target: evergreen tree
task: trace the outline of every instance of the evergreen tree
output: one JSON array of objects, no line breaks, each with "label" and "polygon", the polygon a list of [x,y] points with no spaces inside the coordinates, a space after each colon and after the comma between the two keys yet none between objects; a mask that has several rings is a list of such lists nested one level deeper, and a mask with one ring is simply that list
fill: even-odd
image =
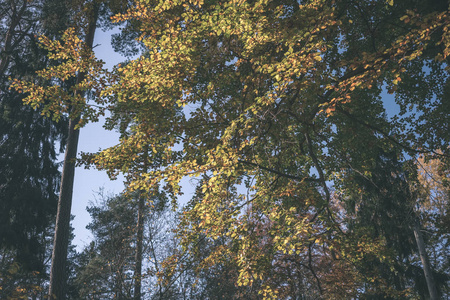
[{"label": "evergreen tree", "polygon": [[[9,296],[24,285],[33,286],[35,290],[41,288],[47,277],[48,250],[50,246],[52,224],[56,213],[57,194],[59,175],[56,149],[64,147],[65,123],[64,119],[58,124],[43,117],[40,112],[22,104],[23,96],[9,88],[10,84],[9,77],[20,78],[32,78],[35,71],[46,66],[48,62],[45,56],[45,51],[39,47],[36,35],[46,33],[51,36],[56,36],[65,26],[66,16],[65,2],[49,0],[34,1],[9,0],[0,2],[0,16],[2,21],[0,25],[0,167],[0,239],[0,255],[2,263],[0,273],[3,288],[0,293],[4,296]],[[13,278],[6,279],[8,274],[14,274]],[[18,272],[11,273],[10,268],[16,269]]]},{"label": "evergreen tree", "polygon": [[133,245],[134,229],[136,218],[136,206],[125,197],[121,196],[111,197],[112,198],[103,199],[101,205],[88,207],[87,209],[92,218],[92,222],[86,227],[92,232],[94,239],[88,247],[82,251],[80,265],[77,275],[76,282],[79,289],[80,298],[89,298],[90,295],[103,299],[132,299],[133,267],[134,248]]},{"label": "evergreen tree", "polygon": [[[426,246],[422,238],[418,239],[417,235],[422,235],[419,220],[423,218],[416,209],[417,201],[417,195],[411,188],[410,181],[414,180],[415,168],[408,167],[408,163],[401,163],[395,150],[388,151],[377,148],[372,152],[376,154],[371,164],[364,169],[364,174],[356,169],[349,169],[343,182],[352,182],[353,186],[347,186],[340,190],[343,203],[345,203],[349,233],[366,232],[373,240],[380,240],[385,248],[384,259],[368,256],[357,263],[361,273],[379,278],[371,284],[365,283],[365,290],[362,299],[377,299],[382,297],[388,299],[409,299],[413,297],[427,298],[430,289],[431,299],[439,299],[435,285],[441,289],[446,285],[446,273],[439,274],[423,262],[428,260],[428,255],[425,251]],[[430,276],[432,291],[426,276]],[[440,246],[435,243],[431,248]]]},{"label": "evergreen tree", "polygon": [[98,203],[87,208],[93,220],[87,227],[92,233],[95,239],[85,248],[78,258],[77,276],[75,280],[79,295],[82,299],[93,297],[100,299],[135,299],[135,281],[140,279],[143,292],[139,297],[159,298],[158,294],[161,294],[161,288],[156,280],[156,275],[159,271],[160,265],[163,259],[171,253],[165,246],[170,240],[170,231],[166,231],[164,216],[167,211],[166,200],[162,194],[151,198],[152,201],[143,207],[142,214],[144,219],[142,237],[143,248],[141,259],[141,264],[146,271],[137,278],[135,271],[139,226],[138,217],[141,195],[134,194],[133,196],[122,195],[111,197],[101,195],[101,199]]}]

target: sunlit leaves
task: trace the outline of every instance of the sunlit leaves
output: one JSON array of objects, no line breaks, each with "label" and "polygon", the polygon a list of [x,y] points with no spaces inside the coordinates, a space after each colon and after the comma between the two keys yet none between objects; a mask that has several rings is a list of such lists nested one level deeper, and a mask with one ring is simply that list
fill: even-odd
[{"label": "sunlit leaves", "polygon": [[[115,103],[108,121],[109,128],[120,127],[122,136],[120,144],[84,158],[113,177],[121,172],[126,175],[131,190],[151,190],[162,186],[176,199],[180,191],[180,180],[190,175],[197,183],[197,195],[188,203],[178,230],[184,251],[194,253],[196,243],[202,238],[212,241],[224,238],[224,244],[213,249],[200,266],[205,269],[226,256],[238,269],[236,285],[244,288],[252,286],[266,299],[288,297],[294,288],[283,273],[282,268],[292,267],[306,279],[299,293],[307,293],[310,288],[317,294],[338,298],[357,297],[362,281],[358,280],[361,261],[371,261],[390,266],[390,252],[382,236],[374,238],[367,232],[349,231],[346,222],[352,222],[338,213],[339,201],[332,201],[332,187],[344,179],[347,190],[361,196],[363,191],[354,191],[356,174],[371,179],[378,149],[390,149],[405,145],[390,135],[395,129],[386,121],[379,97],[383,86],[393,93],[404,88],[415,62],[422,61],[425,54],[442,63],[448,55],[448,13],[440,12],[424,15],[411,11],[395,12],[396,4],[382,0],[368,2],[367,15],[360,13],[364,9],[352,2],[358,14],[347,11],[346,2],[318,0],[302,3],[283,1],[139,1],[126,13],[113,17],[117,21],[138,21],[140,33],[139,39],[148,49],[143,55],[118,68],[110,85],[101,92]],[[395,16],[395,25],[386,25],[390,32],[377,32],[370,19],[371,9]],[[389,286],[374,273],[366,274],[368,280],[389,291]],[[413,135],[400,132],[408,147],[415,144]],[[426,51],[436,43],[445,50],[430,54]],[[167,263],[172,275],[179,260],[175,258]],[[332,281],[345,273],[339,286],[332,288]],[[65,68],[54,70],[65,78]],[[70,62],[68,51],[63,58]]]},{"label": "sunlit leaves", "polygon": [[[29,94],[24,99],[24,103],[36,109],[41,108],[41,114],[58,121],[63,114],[70,114],[70,118],[82,117],[81,126],[86,122],[91,120],[96,121],[100,115],[104,115],[105,103],[99,96],[102,90],[106,87],[108,72],[102,68],[103,62],[95,59],[93,51],[87,48],[84,43],[77,35],[74,28],[70,28],[65,31],[60,40],[52,40],[44,36],[39,37],[42,47],[48,51],[48,57],[55,63],[43,70],[37,72],[37,79],[34,81],[14,80],[11,87],[22,93]],[[83,93],[89,92],[92,97],[96,99],[96,104],[88,103]],[[84,79],[80,82],[76,82],[76,78],[79,73],[84,73]]]}]

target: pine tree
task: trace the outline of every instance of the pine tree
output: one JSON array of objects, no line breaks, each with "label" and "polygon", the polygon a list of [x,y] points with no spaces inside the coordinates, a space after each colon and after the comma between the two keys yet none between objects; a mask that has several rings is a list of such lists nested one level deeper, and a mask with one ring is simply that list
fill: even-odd
[{"label": "pine tree", "polygon": [[[52,224],[56,213],[57,191],[59,176],[56,147],[63,149],[65,134],[65,119],[58,124],[43,117],[40,112],[23,105],[23,96],[9,88],[10,84],[9,77],[20,78],[32,78],[35,71],[46,66],[48,61],[45,57],[45,51],[39,47],[35,35],[45,32],[52,37],[65,27],[65,18],[64,1],[32,1],[11,0],[0,2],[0,15],[2,19],[0,31],[0,153],[0,235],[0,244],[2,265],[0,278],[4,279],[9,269],[14,266],[18,268],[14,279],[10,277],[11,289],[6,288],[9,284],[3,280],[2,295],[6,297],[25,284],[37,290],[43,286],[47,277],[46,267],[50,245]],[[48,11],[52,6],[55,14],[49,16]]]},{"label": "pine tree", "polygon": [[[136,193],[132,195],[107,196],[100,194],[101,200],[87,208],[93,220],[87,227],[92,233],[94,238],[90,245],[85,248],[81,254],[75,282],[78,289],[80,297],[88,297],[94,295],[105,298],[134,299],[138,293],[139,297],[148,297],[159,298],[161,293],[160,283],[156,282],[156,275],[163,259],[171,253],[165,244],[170,240],[170,232],[161,231],[161,226],[165,223],[164,216],[167,212],[166,199],[162,194],[156,197],[152,197],[152,203],[145,202],[145,206],[139,210],[143,193]],[[140,264],[146,272],[137,276],[136,271],[136,259],[141,259]],[[139,231],[138,214],[143,215],[142,234],[139,238]],[[135,292],[136,280],[140,280],[140,285],[144,293]],[[141,256],[137,255],[140,237],[142,244]]]},{"label": "pine tree", "polygon": [[135,203],[122,196],[103,198],[96,206],[91,206],[87,208],[93,221],[86,227],[92,232],[94,238],[90,245],[85,248],[81,255],[82,260],[80,264],[76,279],[80,297],[89,297],[89,295],[97,295],[102,298],[132,299],[133,291],[133,279],[132,275],[134,267],[134,228],[136,223],[137,209]]}]

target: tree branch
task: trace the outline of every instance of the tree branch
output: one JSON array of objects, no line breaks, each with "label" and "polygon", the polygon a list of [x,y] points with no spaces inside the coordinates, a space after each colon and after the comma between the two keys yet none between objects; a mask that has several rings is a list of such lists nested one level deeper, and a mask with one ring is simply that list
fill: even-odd
[{"label": "tree branch", "polygon": [[284,173],[283,172],[268,168],[255,163],[239,159],[238,158],[238,162],[244,164],[250,165],[261,169],[278,175],[282,177],[286,177],[287,178],[296,180],[302,182],[304,181],[309,182],[319,182],[319,180],[314,178],[308,177],[299,177],[297,176]]}]

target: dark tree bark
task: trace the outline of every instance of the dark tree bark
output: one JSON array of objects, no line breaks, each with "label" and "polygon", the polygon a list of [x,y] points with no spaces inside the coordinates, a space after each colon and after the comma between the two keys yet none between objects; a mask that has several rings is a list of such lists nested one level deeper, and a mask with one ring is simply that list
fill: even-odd
[{"label": "dark tree bark", "polygon": [[[142,295],[141,294],[142,268],[143,239],[144,234],[145,212],[145,202],[147,193],[140,191],[139,193],[137,229],[136,238],[135,268],[134,277],[135,277],[134,292],[134,300],[140,300]],[[144,148],[145,152],[143,160],[143,172],[147,172],[148,168],[148,159],[147,155],[149,150],[148,145]]]},{"label": "dark tree bark", "polygon": [[[75,118],[71,118],[69,124],[69,129],[65,154],[61,183],[60,193],[58,203],[52,258],[52,263],[50,275],[49,295],[49,299],[65,299],[66,295],[66,288],[67,280],[66,268],[68,247],[70,231],[70,220],[72,201],[73,187],[75,171],[76,156],[77,152],[79,135],[79,129],[74,129],[80,120],[80,116],[76,116]],[[86,34],[85,41],[87,47],[92,49],[98,14],[98,5],[94,1],[92,15],[89,21]],[[80,72],[77,77],[77,84],[84,80],[85,74]]]},{"label": "dark tree bark", "polygon": [[137,231],[136,242],[135,265],[135,270],[134,275],[135,279],[134,290],[134,300],[141,300],[141,290],[142,268],[142,263],[143,241],[144,218],[145,198],[142,191],[139,196],[138,210]]},{"label": "dark tree bark", "polygon": [[66,267],[68,246],[70,230],[70,219],[72,200],[74,176],[75,172],[75,162],[78,144],[79,132],[75,127],[79,120],[79,118],[69,121],[69,129],[64,162],[61,183],[60,194],[58,202],[57,214],[54,239],[50,277],[49,295],[51,295],[50,299],[64,299],[66,286]]}]

